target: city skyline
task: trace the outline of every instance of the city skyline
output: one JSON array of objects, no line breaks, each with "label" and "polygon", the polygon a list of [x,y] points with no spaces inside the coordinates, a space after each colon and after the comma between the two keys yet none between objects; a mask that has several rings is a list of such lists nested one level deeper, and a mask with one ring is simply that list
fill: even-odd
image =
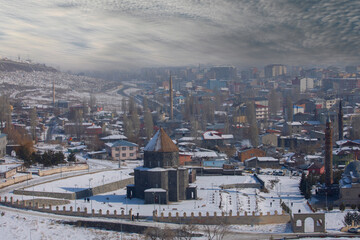
[{"label": "city skyline", "polygon": [[86,0],[52,1],[39,1],[31,3],[16,0],[11,2],[3,2],[0,11],[0,56],[14,58],[19,56],[23,59],[30,58],[37,62],[45,63],[66,70],[131,70],[143,67],[176,66],[206,64],[257,66],[278,63],[293,65],[309,65],[313,64],[344,65],[358,64],[360,17],[358,16],[359,2],[347,1],[340,3],[334,0],[313,2],[309,1],[187,1],[183,0],[174,2],[159,0],[150,2],[129,0],[125,1]]}]

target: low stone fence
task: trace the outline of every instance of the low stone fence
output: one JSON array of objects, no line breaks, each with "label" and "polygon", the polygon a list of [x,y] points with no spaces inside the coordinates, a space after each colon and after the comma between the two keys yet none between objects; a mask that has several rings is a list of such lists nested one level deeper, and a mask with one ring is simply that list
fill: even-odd
[{"label": "low stone fence", "polygon": [[32,179],[32,175],[30,172],[29,174],[21,176],[10,178],[12,179],[6,179],[5,182],[0,182],[0,189],[11,185],[25,181]]},{"label": "low stone fence", "polygon": [[255,183],[242,183],[226,184],[219,186],[223,189],[238,188],[254,188],[263,189],[264,187],[264,181],[259,178],[256,174],[254,174],[254,178],[258,181]]},{"label": "low stone fence", "polygon": [[259,188],[259,189],[261,188],[261,184],[257,183],[235,183],[233,184],[227,184],[219,186],[223,189],[238,188]]},{"label": "low stone fence", "polygon": [[38,170],[38,174],[40,177],[43,176],[52,175],[58,173],[74,171],[86,170],[90,167],[86,164],[78,164],[76,165],[60,167],[46,170]]},{"label": "low stone fence", "polygon": [[181,217],[177,211],[174,217],[170,212],[166,217],[162,212],[159,217],[156,211],[154,211],[153,216],[153,220],[159,222],[189,224],[217,225],[218,224],[243,225],[253,225],[276,224],[282,224],[290,222],[290,215],[284,212],[280,215],[276,212],[272,215],[268,212],[265,216],[261,213],[257,216],[254,211],[250,216],[245,211],[244,215],[240,215],[238,211],[236,215],[232,215],[232,211],[231,210],[227,216],[224,212],[219,216],[215,211],[214,215],[210,216],[209,212],[203,215],[200,211],[197,216],[192,212],[189,217],[185,212]]},{"label": "low stone fence", "polygon": [[9,178],[15,175],[16,175],[17,171],[17,168],[13,168],[11,169],[10,169],[7,171],[0,173],[0,177],[3,178]]},{"label": "low stone fence", "polygon": [[112,213],[108,210],[104,213],[101,209],[96,212],[93,208],[89,213],[86,207],[82,212],[79,207],[75,210],[71,205],[68,209],[64,205],[61,209],[58,205],[55,208],[51,205],[46,206],[46,205],[39,206],[38,202],[34,204],[31,201],[27,202],[22,201],[21,203],[19,200],[14,201],[13,197],[7,198],[8,197],[0,198],[0,204],[6,206],[37,211],[61,215],[75,216],[82,217],[98,217],[109,218],[124,219],[128,219],[132,220],[136,217],[132,213],[132,209],[130,209],[128,214],[125,214],[124,209],[118,213],[115,209]]},{"label": "low stone fence", "polygon": [[261,189],[265,188],[265,183],[262,179],[261,180],[257,174],[254,174],[254,176],[259,183],[260,183],[261,187]]},{"label": "low stone fence", "polygon": [[54,192],[34,191],[21,189],[17,189],[12,193],[19,195],[24,195],[41,197],[45,197],[63,199],[67,199],[71,200],[84,198],[108,192],[117,190],[118,189],[123,188],[130,184],[134,184],[134,177],[126,179],[94,187],[89,189],[85,189],[77,192],[67,193]]}]

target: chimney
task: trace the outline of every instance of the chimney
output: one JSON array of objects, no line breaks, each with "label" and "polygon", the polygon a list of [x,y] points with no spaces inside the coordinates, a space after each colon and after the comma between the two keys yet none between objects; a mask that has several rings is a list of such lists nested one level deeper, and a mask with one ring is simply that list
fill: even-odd
[{"label": "chimney", "polygon": [[328,116],[326,123],[325,136],[325,182],[326,186],[329,186],[333,184],[333,172],[332,168],[333,166],[332,159],[333,161],[332,146],[332,130],[330,117]]}]

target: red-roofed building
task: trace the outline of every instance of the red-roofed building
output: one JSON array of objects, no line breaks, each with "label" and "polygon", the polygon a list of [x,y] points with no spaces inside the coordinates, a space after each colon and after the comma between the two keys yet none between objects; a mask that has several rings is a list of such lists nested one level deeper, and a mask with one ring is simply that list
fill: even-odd
[{"label": "red-roofed building", "polygon": [[316,162],[317,163],[313,163],[308,167],[307,171],[308,169],[309,174],[318,175],[320,175],[324,173],[325,172],[325,168],[324,165]]}]

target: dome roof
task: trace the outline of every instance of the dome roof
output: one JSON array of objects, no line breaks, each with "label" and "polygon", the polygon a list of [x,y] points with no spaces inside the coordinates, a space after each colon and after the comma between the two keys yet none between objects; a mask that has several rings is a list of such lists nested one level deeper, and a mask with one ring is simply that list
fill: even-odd
[{"label": "dome roof", "polygon": [[157,152],[178,152],[179,150],[177,146],[175,145],[171,139],[161,127],[158,131],[149,142],[146,146],[145,145],[144,151]]},{"label": "dome roof", "polygon": [[355,161],[350,162],[346,167],[344,173],[346,175],[351,175],[351,171],[354,177],[359,178],[360,176],[360,161],[355,160]]}]

